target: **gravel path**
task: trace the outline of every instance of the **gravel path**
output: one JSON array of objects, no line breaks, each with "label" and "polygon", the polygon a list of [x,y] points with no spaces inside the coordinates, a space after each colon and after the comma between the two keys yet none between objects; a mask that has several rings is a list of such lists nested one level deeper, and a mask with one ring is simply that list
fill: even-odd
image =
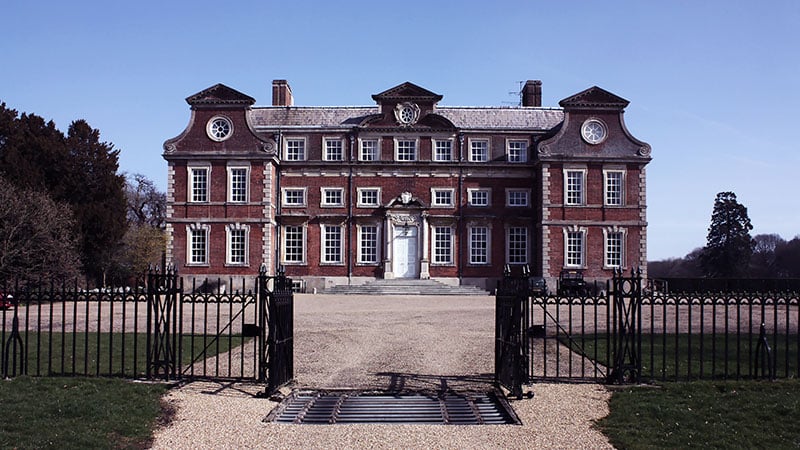
[{"label": "gravel path", "polygon": [[[295,387],[308,388],[402,389],[412,391],[439,391],[445,389],[486,391],[491,389],[494,345],[494,297],[411,297],[389,296],[377,298],[353,296],[297,295],[295,306]],[[243,383],[229,384],[194,382],[170,392],[166,399],[176,407],[177,413],[171,425],[156,432],[154,449],[206,448],[376,448],[610,448],[607,439],[592,426],[594,421],[607,415],[609,393],[603,386],[588,384],[537,384],[533,386],[534,398],[510,402],[523,425],[483,426],[390,425],[281,425],[262,421],[277,403],[253,397],[264,386]]]}]

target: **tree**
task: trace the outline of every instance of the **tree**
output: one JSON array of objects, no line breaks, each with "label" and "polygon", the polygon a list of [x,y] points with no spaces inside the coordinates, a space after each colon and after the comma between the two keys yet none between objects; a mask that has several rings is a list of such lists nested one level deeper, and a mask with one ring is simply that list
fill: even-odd
[{"label": "tree", "polygon": [[139,226],[147,225],[157,228],[161,228],[164,226],[166,217],[166,195],[158,190],[153,182],[141,174],[134,174],[131,176],[126,177],[126,186],[125,190],[127,201],[127,216],[128,224]]},{"label": "tree", "polygon": [[64,204],[58,204],[45,194],[28,189],[19,188],[0,176],[0,278],[9,281],[17,279],[22,281],[53,278],[69,278],[78,275],[79,262],[74,222],[70,208]]},{"label": "tree", "polygon": [[754,250],[751,259],[749,272],[751,277],[760,278],[778,277],[776,263],[776,249],[787,242],[777,234],[760,234],[753,237],[754,245]]},{"label": "tree", "polygon": [[775,254],[775,264],[777,276],[792,278],[800,278],[800,237],[796,237],[790,241],[781,243],[776,247]]},{"label": "tree", "polygon": [[738,202],[736,195],[732,192],[722,192],[717,194],[707,237],[707,243],[700,257],[701,266],[705,275],[712,277],[740,277],[745,275],[749,266],[749,262],[754,249],[754,242],[749,233],[753,228],[747,213],[747,208]]},{"label": "tree", "polygon": [[65,199],[70,202],[79,225],[82,263],[87,276],[104,285],[106,273],[113,259],[126,230],[126,213],[127,205],[124,191],[125,181],[122,175],[117,174],[119,151],[114,149],[113,145],[100,141],[100,132],[96,129],[92,129],[84,120],[77,120],[70,125],[65,143],[69,156],[65,164],[70,177],[62,182]]}]

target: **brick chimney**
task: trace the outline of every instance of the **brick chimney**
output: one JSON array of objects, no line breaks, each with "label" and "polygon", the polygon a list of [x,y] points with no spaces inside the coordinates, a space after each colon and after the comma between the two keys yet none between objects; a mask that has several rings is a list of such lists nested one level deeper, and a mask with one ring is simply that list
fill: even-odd
[{"label": "brick chimney", "polygon": [[542,101],[541,94],[541,88],[542,82],[539,80],[527,80],[522,90],[521,97],[522,95],[522,106],[533,107],[540,107]]},{"label": "brick chimney", "polygon": [[292,92],[287,80],[273,80],[272,87],[272,106],[293,106],[293,101]]}]

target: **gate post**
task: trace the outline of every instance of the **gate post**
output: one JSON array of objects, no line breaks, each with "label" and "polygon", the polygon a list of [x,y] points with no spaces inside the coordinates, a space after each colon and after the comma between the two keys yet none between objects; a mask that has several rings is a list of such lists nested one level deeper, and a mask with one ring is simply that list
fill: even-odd
[{"label": "gate post", "polygon": [[510,390],[511,395],[521,399],[523,395],[522,385],[529,381],[528,346],[527,338],[528,318],[529,283],[527,266],[521,276],[513,277],[509,266],[505,266],[503,279],[499,281],[496,294],[495,361],[495,384],[504,386]]},{"label": "gate post", "polygon": [[269,320],[267,306],[269,291],[268,287],[269,277],[268,279],[265,265],[261,265],[257,280],[257,307],[259,334],[257,345],[257,353],[259,357],[258,376],[258,382],[266,382],[268,374],[268,367],[269,359],[267,351],[267,343]]},{"label": "gate post", "polygon": [[293,379],[294,374],[293,345],[293,297],[292,280],[286,277],[282,269],[275,277],[267,277],[266,269],[262,267],[259,274],[259,295],[260,299],[259,310],[262,329],[259,341],[260,347],[260,354],[259,381],[267,381],[265,395],[271,395],[284,385]]},{"label": "gate post", "polygon": [[146,378],[153,378],[163,376],[165,380],[177,377],[178,371],[176,344],[180,338],[181,331],[177,327],[176,317],[177,305],[183,287],[179,285],[177,270],[173,268],[165,268],[165,272],[161,274],[156,270],[149,270],[147,277],[147,357]]},{"label": "gate post", "polygon": [[641,271],[632,269],[630,278],[626,278],[622,270],[615,270],[612,282],[612,287],[609,293],[612,298],[612,328],[611,332],[612,364],[607,382],[620,384],[625,383],[639,383],[641,379],[642,364],[641,357],[641,341],[642,337],[641,320],[642,286]]}]

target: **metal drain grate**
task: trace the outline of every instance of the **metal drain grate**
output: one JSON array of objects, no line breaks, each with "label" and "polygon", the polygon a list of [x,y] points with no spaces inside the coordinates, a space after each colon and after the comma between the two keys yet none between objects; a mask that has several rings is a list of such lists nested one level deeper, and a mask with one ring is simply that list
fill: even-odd
[{"label": "metal drain grate", "polygon": [[266,421],[291,424],[449,424],[457,425],[504,424],[519,424],[518,420],[506,401],[495,393],[481,394],[448,394],[440,396],[434,396],[418,394],[383,394],[356,392],[324,392],[302,391],[291,394],[267,417]]}]

